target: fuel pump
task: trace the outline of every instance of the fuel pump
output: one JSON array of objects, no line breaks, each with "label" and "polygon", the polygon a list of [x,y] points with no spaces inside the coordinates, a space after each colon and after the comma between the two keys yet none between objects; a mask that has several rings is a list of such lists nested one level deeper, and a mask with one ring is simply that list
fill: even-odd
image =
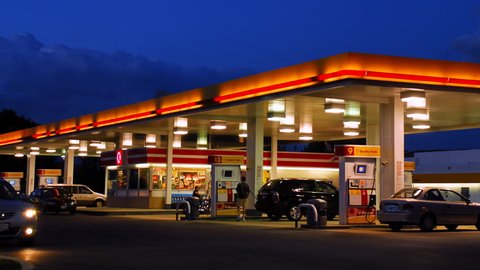
[{"label": "fuel pump", "polygon": [[21,191],[21,179],[24,178],[24,173],[22,172],[0,172],[0,177],[5,179],[6,181],[10,183],[10,184],[17,192]]},{"label": "fuel pump", "polygon": [[209,162],[212,166],[211,173],[211,217],[216,217],[218,210],[231,209],[236,209],[236,187],[241,178],[241,172],[240,165],[243,165],[244,160],[244,156],[209,156]]},{"label": "fuel pump", "polygon": [[38,177],[39,181],[39,186],[46,185],[54,184],[58,184],[58,179],[62,174],[62,170],[60,169],[37,169],[36,173]]},{"label": "fuel pump", "polygon": [[335,146],[335,152],[339,159],[339,213],[341,225],[352,224],[367,224],[375,222],[376,218],[376,210],[375,206],[376,202],[376,166],[377,160],[380,156],[380,146],[351,145]]}]

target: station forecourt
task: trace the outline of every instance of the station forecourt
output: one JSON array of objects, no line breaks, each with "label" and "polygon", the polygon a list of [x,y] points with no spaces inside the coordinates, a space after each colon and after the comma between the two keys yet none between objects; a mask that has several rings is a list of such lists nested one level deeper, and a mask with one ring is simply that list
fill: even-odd
[{"label": "station forecourt", "polygon": [[[278,152],[278,142],[282,140],[303,142],[344,140],[354,138],[366,138],[366,147],[371,146],[379,151],[375,159],[374,177],[377,201],[412,183],[406,178],[403,135],[425,132],[480,128],[480,64],[357,53],[345,53],[318,60],[266,72],[202,88],[195,89],[124,106],[0,135],[0,154],[7,155],[28,156],[24,178],[27,195],[40,183],[39,171],[48,172],[48,168],[35,168],[35,158],[39,155],[63,155],[65,160],[64,168],[54,180],[61,178],[64,183],[75,183],[73,172],[75,156],[97,156],[105,168],[105,192],[108,196],[107,204],[111,206],[149,208],[171,208],[175,201],[191,194],[194,185],[201,185],[205,192],[211,189],[212,160],[233,160],[233,163],[216,163],[223,168],[223,178],[230,167],[237,168],[255,192],[268,180],[281,177],[318,178],[327,179],[337,186],[343,181],[339,169],[342,159],[333,152],[326,153]],[[235,180],[214,184],[223,192],[215,193],[223,208],[232,208]],[[255,198],[249,196],[247,209],[254,209]],[[228,137],[235,140],[216,139]]]}]

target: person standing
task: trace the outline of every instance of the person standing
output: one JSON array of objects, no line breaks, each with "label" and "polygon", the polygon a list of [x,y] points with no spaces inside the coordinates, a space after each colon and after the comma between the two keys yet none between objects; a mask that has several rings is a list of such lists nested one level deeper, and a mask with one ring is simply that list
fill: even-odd
[{"label": "person standing", "polygon": [[236,220],[241,221],[239,220],[245,221],[246,201],[249,195],[250,191],[249,185],[246,182],[246,178],[242,176],[241,181],[241,182],[237,184],[236,190],[237,196],[237,210],[238,216]]}]

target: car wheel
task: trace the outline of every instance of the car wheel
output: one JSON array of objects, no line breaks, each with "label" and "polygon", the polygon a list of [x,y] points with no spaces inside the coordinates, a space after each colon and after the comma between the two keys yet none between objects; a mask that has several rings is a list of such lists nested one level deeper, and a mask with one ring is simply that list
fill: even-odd
[{"label": "car wheel", "polygon": [[298,206],[291,206],[286,214],[287,218],[287,219],[291,221],[300,220],[302,216],[302,215]]},{"label": "car wheel", "polygon": [[283,216],[279,213],[275,212],[269,212],[271,213],[267,213],[268,218],[269,218],[273,221],[277,221]]},{"label": "car wheel", "polygon": [[432,215],[425,215],[421,220],[420,225],[420,229],[425,232],[432,232],[436,225],[435,217]]},{"label": "car wheel", "polygon": [[393,223],[395,224],[390,224],[388,225],[391,230],[396,232],[400,231],[403,227],[403,225],[401,224],[397,224]]},{"label": "car wheel", "polygon": [[104,202],[101,200],[96,200],[95,203],[95,207],[103,207],[104,206]]},{"label": "car wheel", "polygon": [[455,231],[459,225],[445,225],[446,228],[450,231]]}]

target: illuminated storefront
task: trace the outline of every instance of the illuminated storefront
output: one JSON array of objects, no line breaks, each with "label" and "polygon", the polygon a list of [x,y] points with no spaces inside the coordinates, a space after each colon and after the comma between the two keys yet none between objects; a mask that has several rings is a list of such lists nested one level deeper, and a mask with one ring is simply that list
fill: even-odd
[{"label": "illuminated storefront", "polygon": [[[216,156],[241,156],[246,158],[246,152],[235,150],[209,150],[187,149],[173,149],[173,165],[171,190],[167,191],[166,150],[154,148],[137,148],[127,150],[106,152],[102,153],[101,165],[107,167],[106,180],[108,200],[107,204],[112,207],[164,208],[166,197],[170,196],[173,205],[191,195],[195,186],[199,186],[202,194],[209,194],[211,189],[211,166],[209,162],[209,157]],[[338,161],[333,154],[280,152],[278,162],[278,177],[289,178],[316,178],[331,181],[334,185],[338,184]],[[270,154],[265,151],[264,168],[262,175],[262,184],[270,179],[269,171],[271,164]],[[241,169],[245,170],[244,164]]]}]

